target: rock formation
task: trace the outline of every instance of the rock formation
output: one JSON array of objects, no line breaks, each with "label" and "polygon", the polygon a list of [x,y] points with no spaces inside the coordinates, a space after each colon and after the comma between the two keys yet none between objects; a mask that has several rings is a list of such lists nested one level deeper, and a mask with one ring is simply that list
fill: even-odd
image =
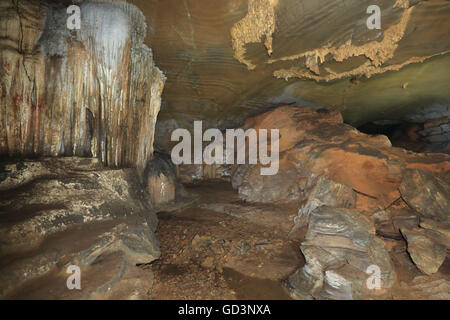
[{"label": "rock formation", "polygon": [[[162,297],[248,298],[231,289],[236,272],[264,284],[266,291],[276,287],[274,296],[301,299],[450,299],[450,126],[450,74],[450,2],[446,0],[380,0],[381,26],[371,29],[368,24],[370,0],[231,0],[227,1],[151,0],[0,0],[0,261],[0,298],[147,299]],[[194,164],[180,164],[169,157],[176,142],[170,139],[175,128],[194,135],[193,148],[183,149],[183,156],[194,154]],[[66,275],[75,270],[82,272],[84,290],[70,290]],[[249,134],[228,154],[231,129]],[[202,131],[213,128],[217,149],[207,146],[208,139],[198,135],[198,120]],[[269,165],[261,160],[265,153],[277,156]],[[254,153],[241,154],[251,146],[258,149],[258,162]],[[264,174],[269,166],[276,168],[273,175]]]},{"label": "rock formation", "polygon": [[[431,229],[448,222],[450,191],[447,175],[450,169],[450,156],[443,154],[417,154],[392,147],[386,137],[363,134],[343,123],[337,112],[317,112],[305,107],[284,106],[246,120],[254,128],[282,128],[280,134],[280,168],[277,175],[269,176],[264,180],[254,174],[250,166],[243,165],[234,172],[233,180],[241,198],[249,201],[270,202],[296,199],[301,205],[294,229],[307,228],[307,233],[301,248],[307,264],[288,279],[288,285],[296,296],[303,298],[338,299],[386,298],[395,283],[395,271],[388,253],[389,240],[406,241],[408,253],[418,269],[427,274],[436,274],[447,256],[448,244],[445,228],[430,233],[424,226]],[[369,291],[364,282],[367,278],[366,272],[373,265],[381,270],[381,290]],[[289,181],[298,181],[294,190]],[[432,221],[419,226],[419,221]],[[296,190],[295,197],[288,191]]]},{"label": "rock formation", "polygon": [[381,287],[375,294],[385,293],[392,287],[395,275],[388,252],[383,242],[375,236],[375,229],[367,218],[359,212],[346,209],[321,206],[311,213],[308,230],[305,240],[302,244],[301,249],[306,261],[306,265],[289,278],[289,285],[303,298],[310,296],[315,298],[342,299],[360,299],[364,297],[373,296],[365,283],[367,279],[366,270],[372,266],[376,266],[381,270],[380,279]]},{"label": "rock formation", "polygon": [[[154,211],[150,209],[134,169],[113,170],[104,168],[98,159],[69,158],[48,158],[37,161],[22,161],[15,163],[2,163],[0,186],[3,198],[0,202],[1,220],[1,244],[0,248],[1,262],[0,298],[20,296],[21,287],[43,278],[44,280],[37,292],[48,297],[49,290],[57,290],[56,298],[79,298],[146,298],[152,281],[142,279],[143,271],[135,265],[149,263],[160,257],[159,243],[155,236],[157,221]],[[76,265],[80,267],[84,279],[103,271],[103,276],[92,281],[82,281],[89,287],[83,292],[72,292],[60,285],[67,276],[57,270],[65,270],[71,265]],[[108,260],[112,254],[115,258],[112,262]],[[117,270],[114,263],[119,263]]]},{"label": "rock formation", "polygon": [[[437,274],[443,282],[442,274],[438,272],[447,257],[447,251],[449,247],[447,227],[449,216],[450,187],[448,177],[450,169],[450,156],[443,154],[420,154],[393,147],[386,136],[364,134],[344,123],[339,112],[315,111],[308,107],[282,106],[245,120],[242,128],[265,129],[280,128],[278,173],[270,176],[260,176],[260,164],[255,165],[241,164],[229,168],[218,166],[216,172],[230,171],[232,185],[238,192],[240,198],[251,203],[298,203],[298,215],[290,235],[295,236],[301,229],[306,230],[306,236],[300,247],[307,264],[287,279],[286,284],[296,298],[341,299],[389,298],[399,285],[394,262],[398,253],[408,254],[418,270],[429,275]],[[373,290],[367,287],[368,272],[375,266],[380,272],[380,288]],[[207,165],[179,165],[178,172],[187,172],[194,167],[201,173]],[[220,178],[220,176],[203,176],[199,174],[196,179]],[[393,244],[404,249],[392,249]]]},{"label": "rock formation", "polygon": [[165,77],[154,64],[151,50],[143,43],[146,33],[145,18],[140,10],[128,3],[85,1],[81,6],[81,25],[79,30],[69,30],[67,26],[67,6],[34,0],[30,1],[2,1],[1,31],[2,35],[0,55],[2,80],[0,99],[1,121],[0,138],[0,154],[14,156],[86,156],[99,158],[103,164],[113,167],[136,166],[141,173],[152,155],[155,125],[160,106]]}]

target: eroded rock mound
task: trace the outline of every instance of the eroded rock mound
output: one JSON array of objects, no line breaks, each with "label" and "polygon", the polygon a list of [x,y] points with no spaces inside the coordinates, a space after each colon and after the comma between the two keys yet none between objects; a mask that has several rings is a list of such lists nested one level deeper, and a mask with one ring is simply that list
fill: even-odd
[{"label": "eroded rock mound", "polygon": [[[0,186],[2,196],[0,201],[1,231],[0,297],[5,298],[11,297],[50,298],[145,298],[151,288],[151,273],[139,268],[135,265],[149,263],[160,257],[159,244],[154,234],[157,224],[156,216],[149,205],[134,169],[113,170],[104,168],[98,159],[76,158],[49,158],[38,161],[26,161],[2,163]],[[81,271],[82,290],[68,290],[64,281],[70,276],[65,272],[69,265],[77,265]]]}]

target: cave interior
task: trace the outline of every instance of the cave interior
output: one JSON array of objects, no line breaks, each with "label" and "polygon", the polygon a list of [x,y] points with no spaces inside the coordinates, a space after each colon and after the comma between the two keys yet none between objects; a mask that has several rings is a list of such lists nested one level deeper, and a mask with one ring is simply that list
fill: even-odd
[{"label": "cave interior", "polygon": [[371,300],[450,299],[450,0],[379,0],[375,6],[370,0],[0,0],[0,299],[269,300]]}]

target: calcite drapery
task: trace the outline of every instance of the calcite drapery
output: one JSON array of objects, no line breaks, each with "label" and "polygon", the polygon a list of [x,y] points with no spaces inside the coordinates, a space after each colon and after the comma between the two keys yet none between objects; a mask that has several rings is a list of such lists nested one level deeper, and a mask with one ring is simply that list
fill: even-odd
[{"label": "calcite drapery", "polygon": [[0,4],[1,10],[0,40],[1,82],[0,107],[0,154],[12,156],[87,156],[98,157],[106,165],[114,167],[135,166],[142,172],[153,151],[154,128],[160,105],[165,76],[154,64],[151,50],[143,43],[146,33],[145,17],[135,6],[122,2],[85,1],[81,6],[81,28],[77,30],[68,30],[66,23],[68,16],[65,6],[58,4],[45,4],[41,1],[12,1],[1,0]]}]

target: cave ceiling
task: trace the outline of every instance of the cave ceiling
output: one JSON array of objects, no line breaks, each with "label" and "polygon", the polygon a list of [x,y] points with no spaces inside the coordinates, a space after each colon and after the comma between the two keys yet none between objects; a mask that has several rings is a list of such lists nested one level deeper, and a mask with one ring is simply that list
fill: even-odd
[{"label": "cave ceiling", "polygon": [[[222,128],[236,125],[244,118],[265,109],[284,104],[299,104],[340,110],[347,122],[356,125],[375,120],[400,118],[417,108],[433,104],[447,104],[450,100],[450,1],[444,0],[421,1],[395,0],[368,1],[362,0],[222,0],[218,1],[196,0],[129,0],[144,12],[148,25],[147,45],[153,49],[156,63],[168,77],[162,97],[162,107],[159,115],[160,131],[175,126],[189,127],[193,120],[203,120],[207,125]],[[381,29],[369,30],[366,24],[368,17],[367,8],[376,2],[381,10]]]}]

